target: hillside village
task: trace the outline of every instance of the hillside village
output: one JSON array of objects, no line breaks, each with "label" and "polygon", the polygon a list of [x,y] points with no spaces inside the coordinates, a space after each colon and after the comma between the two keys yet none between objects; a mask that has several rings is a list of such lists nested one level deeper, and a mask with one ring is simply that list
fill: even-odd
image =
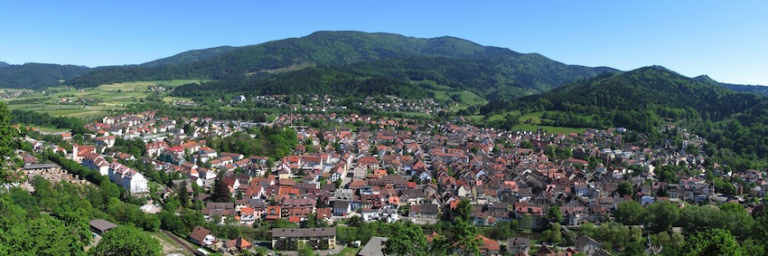
[{"label": "hillside village", "polygon": [[[685,202],[698,204],[741,203],[750,211],[753,206],[740,195],[764,198],[768,183],[759,171],[749,170],[730,171],[717,166],[713,175],[737,177],[744,183],[733,183],[734,192],[725,193],[704,178],[706,156],[699,152],[684,152],[691,148],[700,148],[707,141],[674,127],[667,127],[684,135],[681,146],[669,142],[662,147],[646,148],[642,137],[629,144],[627,129],[589,130],[582,133],[550,134],[540,130],[536,132],[504,131],[458,124],[406,119],[384,119],[358,115],[314,114],[285,114],[266,125],[295,130],[299,142],[288,155],[276,160],[264,155],[245,155],[235,152],[220,152],[206,145],[208,140],[248,132],[249,127],[211,118],[173,118],[157,115],[155,110],[138,113],[109,116],[85,126],[91,131],[82,144],[74,143],[71,151],[43,141],[26,138],[36,152],[50,149],[108,177],[135,197],[147,197],[154,182],[137,170],[122,163],[138,161],[178,178],[167,184],[158,184],[160,199],[183,190],[203,205],[201,212],[207,222],[248,227],[281,220],[298,225],[312,218],[326,222],[326,228],[311,229],[289,228],[272,230],[271,250],[290,251],[295,241],[310,241],[316,249],[331,249],[347,246],[338,242],[336,230],[329,226],[358,218],[366,222],[396,222],[402,220],[420,224],[428,224],[450,219],[461,200],[469,200],[471,205],[471,224],[480,227],[490,227],[515,221],[520,230],[541,230],[548,227],[548,217],[554,209],[561,216],[563,228],[576,228],[585,223],[598,224],[610,221],[619,204],[634,200],[645,206],[661,201],[669,201],[683,208]],[[531,244],[528,237],[510,237],[495,240],[481,235],[479,247],[483,255],[571,255],[581,251],[591,255],[607,255],[598,242],[585,235],[563,249],[544,244]],[[254,242],[243,238],[225,241],[217,238],[207,229],[198,226],[188,238],[197,245],[227,253],[251,249]],[[117,140],[140,140],[145,146],[140,155],[111,151]],[[659,171],[664,165],[686,166],[690,175],[677,177],[672,181],[659,179]],[[305,118],[338,125],[329,130],[290,125]],[[28,154],[23,158],[27,169],[42,168],[34,157]],[[228,201],[213,200],[218,187],[225,187]],[[70,133],[60,133],[62,141],[73,141]],[[363,127],[353,127],[353,123],[364,123]],[[430,240],[440,233],[428,234]],[[628,182],[630,189],[622,188]]]}]

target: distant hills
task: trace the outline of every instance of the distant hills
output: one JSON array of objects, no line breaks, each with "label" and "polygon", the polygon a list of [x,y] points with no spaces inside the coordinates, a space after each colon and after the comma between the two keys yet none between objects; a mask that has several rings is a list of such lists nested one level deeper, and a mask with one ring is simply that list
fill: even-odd
[{"label": "distant hills", "polygon": [[236,49],[236,47],[226,46],[217,47],[199,50],[193,50],[181,53],[170,57],[164,58],[149,62],[138,65],[144,67],[155,67],[172,65],[176,65],[187,64],[196,62],[200,61],[222,54],[230,52]]},{"label": "distant hills", "polygon": [[83,66],[50,64],[32,63],[28,63],[21,65],[9,65],[3,62],[0,66],[0,88],[41,89],[54,86],[59,86],[62,81],[83,75],[89,72],[91,69]]},{"label": "distant hills", "polygon": [[485,114],[515,110],[526,112],[553,111],[546,118],[553,121],[552,125],[559,126],[607,128],[612,127],[624,127],[642,132],[657,133],[667,122],[682,123],[692,132],[703,136],[723,150],[716,152],[706,148],[708,155],[727,156],[735,154],[745,159],[760,160],[768,157],[768,145],[764,139],[768,134],[768,97],[751,93],[735,92],[715,83],[704,81],[701,77],[695,78],[686,77],[662,67],[654,66],[613,74],[604,74],[588,79],[583,79],[538,95],[527,96],[514,100],[494,100],[480,110]]},{"label": "distant hills", "polygon": [[[173,92],[178,96],[227,96],[233,94],[331,93],[342,96],[387,93],[405,97],[422,97],[430,95],[423,85],[432,84],[458,91],[467,90],[489,100],[514,98],[542,93],[572,82],[592,78],[602,73],[616,73],[621,71],[608,67],[589,67],[564,64],[535,53],[525,54],[504,48],[480,45],[470,41],[453,37],[419,38],[387,33],[370,33],[350,31],[319,31],[303,37],[282,39],[259,44],[239,47],[225,46],[183,52],[169,57],[136,65],[96,67],[92,69],[71,65],[37,64],[11,65],[0,61],[0,88],[29,88],[36,89],[59,85],[63,79],[65,84],[80,87],[91,87],[109,83],[134,81],[185,79],[204,79],[212,82],[199,85],[184,85]],[[693,79],[703,83],[721,86],[730,90],[768,95],[768,87],[739,85],[723,83],[702,76]]]},{"label": "distant hills", "polygon": [[718,82],[706,75],[702,75],[694,78],[694,79],[701,82],[713,85],[718,85],[737,92],[744,92],[755,93],[763,95],[768,95],[768,86],[756,85],[744,85],[725,83]]},{"label": "distant hills", "polygon": [[0,61],[0,68],[6,67],[11,65],[5,62]]},{"label": "distant hills", "polygon": [[[325,87],[338,83],[345,84],[350,81],[389,79],[398,85],[424,80],[431,80],[451,87],[471,90],[484,97],[517,97],[541,92],[581,78],[588,78],[603,72],[616,72],[617,70],[605,67],[593,68],[560,63],[538,54],[523,54],[504,48],[483,46],[463,39],[448,37],[425,39],[385,33],[368,33],[348,31],[321,31],[299,38],[291,38],[254,45],[232,48],[217,48],[187,52],[165,59],[136,66],[104,67],[82,76],[68,80],[68,84],[80,87],[88,87],[106,83],[142,80],[158,80],[188,78],[198,78],[225,81],[233,88],[228,91],[256,93],[265,91],[286,93],[298,91],[302,88]],[[342,81],[328,76],[306,76],[310,74],[319,74],[319,70],[333,70]],[[306,77],[299,80],[280,73],[296,72],[303,69],[318,69],[296,73]],[[320,88],[312,91],[300,90],[308,93],[315,91],[334,91],[334,88]],[[267,88],[269,84],[285,84],[277,90]],[[210,86],[201,85],[187,90],[204,90]],[[280,79],[290,79],[283,83]]]}]

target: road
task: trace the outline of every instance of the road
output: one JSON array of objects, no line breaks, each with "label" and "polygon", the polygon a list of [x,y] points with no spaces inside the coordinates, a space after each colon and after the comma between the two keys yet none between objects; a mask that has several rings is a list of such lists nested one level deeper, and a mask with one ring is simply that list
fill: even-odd
[{"label": "road", "polygon": [[185,250],[189,252],[194,255],[196,251],[196,249],[190,246],[181,239],[174,234],[170,232],[163,230],[160,231],[170,238]]}]

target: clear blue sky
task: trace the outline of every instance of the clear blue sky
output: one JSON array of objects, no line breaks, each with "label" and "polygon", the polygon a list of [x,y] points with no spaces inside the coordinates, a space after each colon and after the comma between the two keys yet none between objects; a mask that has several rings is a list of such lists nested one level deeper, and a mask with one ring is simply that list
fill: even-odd
[{"label": "clear blue sky", "polygon": [[651,65],[661,65],[689,76],[707,74],[719,81],[735,83],[768,85],[768,1],[448,1],[140,1],[26,1],[0,1],[0,60],[13,64],[36,62],[93,66],[142,63],[188,50],[226,45],[239,46],[292,37],[301,37],[319,30],[354,30],[370,32],[388,32],[417,37],[455,36],[486,45],[505,47],[523,53],[536,52],[565,63],[592,66],[608,66],[626,70]]}]

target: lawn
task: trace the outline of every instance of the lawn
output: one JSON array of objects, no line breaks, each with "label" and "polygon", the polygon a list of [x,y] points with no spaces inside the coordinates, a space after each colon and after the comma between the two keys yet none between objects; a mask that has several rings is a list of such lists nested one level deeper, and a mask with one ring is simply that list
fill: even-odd
[{"label": "lawn", "polygon": [[337,254],[331,255],[334,256],[354,256],[363,248],[358,248],[346,247],[343,249]]},{"label": "lawn", "polygon": [[[519,130],[530,131],[535,132],[538,127],[550,134],[554,133],[557,134],[568,134],[573,132],[578,133],[585,132],[586,128],[557,127],[549,126],[538,126],[541,122],[544,112],[534,112],[523,115],[519,117],[520,124],[512,127],[513,130]],[[520,111],[512,111],[507,113],[497,114],[489,117],[488,122],[500,121],[504,119],[507,114],[516,115],[520,115]],[[482,121],[483,116],[468,116],[477,121]],[[589,116],[585,116],[585,118],[592,118]]]},{"label": "lawn", "polygon": [[513,130],[521,130],[535,132],[539,126],[542,130],[549,134],[562,134],[577,133],[581,133],[587,130],[587,128],[578,128],[562,127],[544,126],[540,126],[533,124],[522,124],[513,126]]}]

